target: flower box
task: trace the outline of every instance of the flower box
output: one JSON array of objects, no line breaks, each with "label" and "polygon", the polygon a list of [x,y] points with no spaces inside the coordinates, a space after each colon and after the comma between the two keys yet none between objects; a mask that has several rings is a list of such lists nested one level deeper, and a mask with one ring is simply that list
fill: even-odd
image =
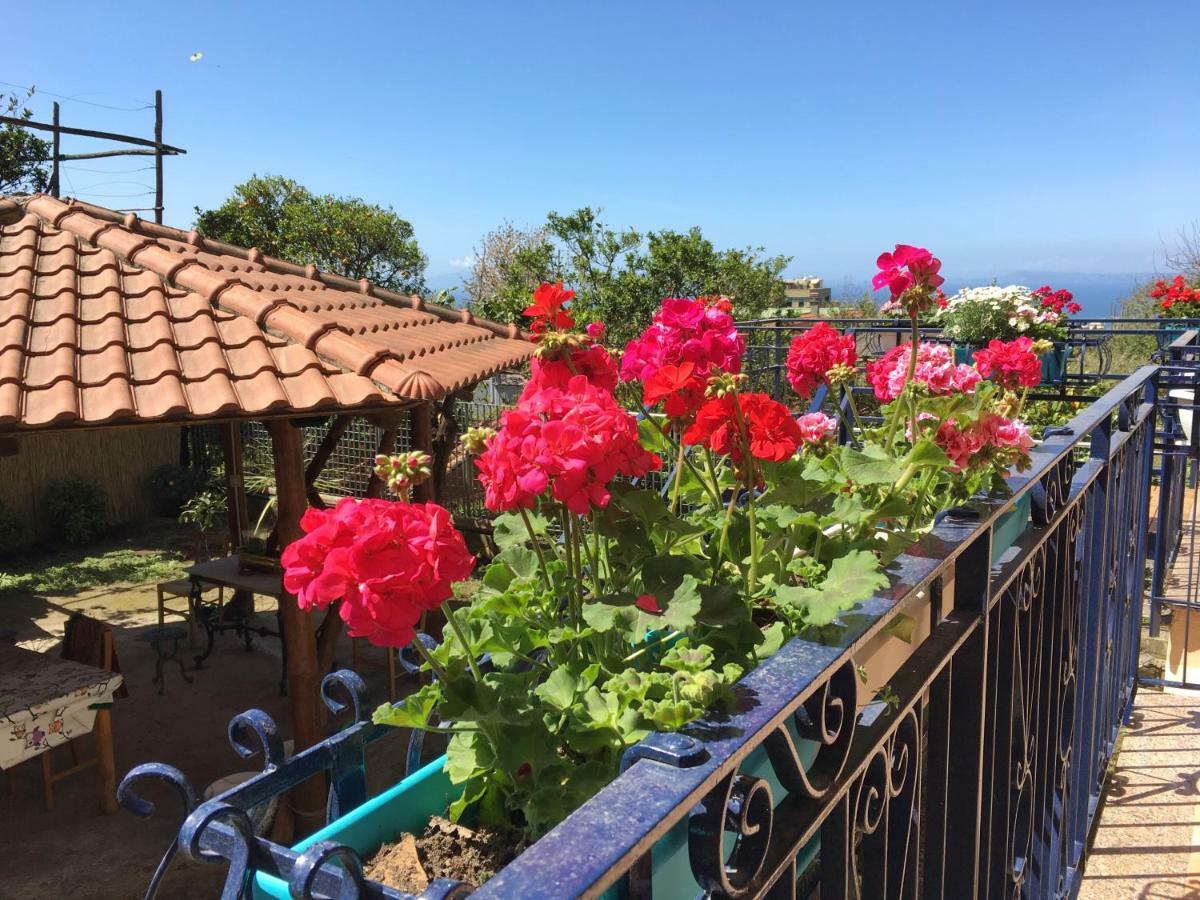
[{"label": "flower box", "polygon": [[[375,797],[329,824],[293,847],[298,853],[319,841],[327,840],[343,844],[353,849],[366,861],[382,846],[397,839],[404,832],[419,833],[432,817],[445,814],[447,807],[458,795],[460,789],[451,783],[443,768],[445,760],[443,755]],[[688,823],[684,819],[653,845],[651,860],[654,897],[664,900],[691,900],[701,891],[692,875],[688,847]],[[760,746],[747,757],[741,769],[742,773],[767,780],[776,799],[788,795],[772,769],[765,746]],[[265,898],[288,900],[291,896],[284,880],[259,871],[254,878],[253,895],[258,900]],[[787,726],[805,767],[810,766],[817,755],[818,744],[800,738],[790,719]],[[797,871],[801,871],[817,854],[821,840],[817,836],[797,858]],[[601,896],[606,900],[618,900],[618,890],[614,887]]]},{"label": "flower box", "polygon": [[1030,519],[1032,504],[1032,493],[1028,491],[1016,500],[1013,508],[998,518],[992,530],[991,562],[995,564],[1009,550],[1024,531]]}]

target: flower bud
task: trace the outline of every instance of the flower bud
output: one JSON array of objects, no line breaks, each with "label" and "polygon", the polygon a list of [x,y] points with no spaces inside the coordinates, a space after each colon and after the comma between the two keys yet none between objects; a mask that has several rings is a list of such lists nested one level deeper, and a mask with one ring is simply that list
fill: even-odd
[{"label": "flower bud", "polygon": [[706,391],[708,397],[720,398],[732,393],[736,393],[748,383],[748,377],[744,374],[734,374],[723,372],[712,377],[709,381]]},{"label": "flower bud", "polygon": [[496,430],[488,427],[470,427],[460,436],[459,442],[465,452],[471,455],[478,455],[486,449],[487,442],[496,434]]},{"label": "flower bud", "polygon": [[375,456],[374,474],[382,479],[393,493],[400,496],[410,487],[424,482],[432,476],[432,456],[421,451],[411,451],[406,453],[396,454],[390,456],[382,454]]}]

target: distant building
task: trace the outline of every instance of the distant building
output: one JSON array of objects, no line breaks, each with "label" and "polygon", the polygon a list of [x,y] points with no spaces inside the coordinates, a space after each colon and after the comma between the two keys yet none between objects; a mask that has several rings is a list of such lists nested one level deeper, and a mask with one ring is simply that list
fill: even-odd
[{"label": "distant building", "polygon": [[786,295],[781,308],[797,312],[811,312],[818,313],[832,305],[831,289],[823,286],[822,279],[815,277],[803,277],[794,279],[782,279]]}]

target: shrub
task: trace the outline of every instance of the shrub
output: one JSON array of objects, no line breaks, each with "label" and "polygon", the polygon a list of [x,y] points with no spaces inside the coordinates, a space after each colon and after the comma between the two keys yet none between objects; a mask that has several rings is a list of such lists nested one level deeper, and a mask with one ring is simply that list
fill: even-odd
[{"label": "shrub", "polygon": [[208,478],[206,474],[187,467],[174,464],[168,464],[159,467],[149,476],[148,485],[160,515],[174,517],[179,515],[183,507],[205,488]]},{"label": "shrub", "polygon": [[70,544],[82,544],[92,541],[103,533],[107,525],[107,496],[99,486],[76,477],[53,483],[47,488],[43,498],[45,510],[55,524],[63,540]]},{"label": "shrub", "polygon": [[26,534],[24,523],[20,517],[6,505],[0,502],[0,557],[20,546],[25,542]]}]

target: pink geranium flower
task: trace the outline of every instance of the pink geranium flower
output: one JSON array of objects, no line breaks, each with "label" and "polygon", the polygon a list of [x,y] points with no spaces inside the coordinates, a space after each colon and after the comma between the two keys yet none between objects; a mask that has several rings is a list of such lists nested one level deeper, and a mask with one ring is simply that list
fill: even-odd
[{"label": "pink geranium flower", "polygon": [[[955,363],[951,347],[923,341],[917,347],[917,364],[913,379],[931,394],[946,394],[960,392],[972,393],[980,380],[980,373],[972,367]],[[867,377],[879,402],[889,402],[899,396],[907,380],[911,349],[911,344],[900,344],[878,359],[866,365]]]}]

